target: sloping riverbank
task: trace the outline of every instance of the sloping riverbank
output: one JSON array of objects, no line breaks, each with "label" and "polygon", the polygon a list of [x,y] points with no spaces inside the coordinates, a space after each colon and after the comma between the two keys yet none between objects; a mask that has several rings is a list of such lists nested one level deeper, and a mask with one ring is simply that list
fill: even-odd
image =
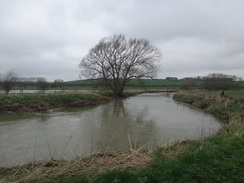
[{"label": "sloping riverbank", "polygon": [[244,182],[244,123],[242,114],[244,106],[237,102],[218,101],[211,95],[203,97],[202,94],[176,94],[174,97],[175,100],[189,103],[193,105],[201,107],[208,111],[218,115],[220,118],[225,119],[225,123],[221,129],[216,135],[200,140],[190,140],[177,142],[163,146],[159,146],[155,149],[144,149],[132,150],[127,153],[121,153],[117,152],[111,153],[102,153],[86,158],[78,159],[70,161],[60,161],[50,160],[35,162],[22,166],[10,168],[0,168],[0,182],[81,182],[86,183],[90,182],[94,183],[99,182],[127,182],[131,183],[170,182]]},{"label": "sloping riverbank", "polygon": [[4,95],[0,95],[0,112],[8,112],[6,111],[15,112],[37,112],[48,111],[57,109],[65,107],[82,107],[93,106],[103,104],[111,101],[115,99],[112,97],[103,96],[98,94],[86,93],[55,93],[53,94],[18,94]]},{"label": "sloping riverbank", "polygon": [[244,117],[244,97],[240,97],[232,98],[225,95],[224,96],[218,95],[213,95],[204,93],[200,93],[196,92],[197,93],[185,93],[175,94],[173,97],[174,100],[180,102],[187,103],[205,110],[205,111],[209,112],[218,117],[226,122],[228,122],[234,116]]}]

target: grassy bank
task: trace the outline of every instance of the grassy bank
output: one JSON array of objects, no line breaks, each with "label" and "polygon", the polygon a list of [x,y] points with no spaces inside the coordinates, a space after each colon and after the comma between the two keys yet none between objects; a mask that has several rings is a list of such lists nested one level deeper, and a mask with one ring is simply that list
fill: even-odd
[{"label": "grassy bank", "polygon": [[200,91],[196,92],[185,92],[181,94],[175,94],[173,98],[175,100],[181,102],[190,104],[203,109],[211,113],[220,118],[226,122],[229,122],[233,117],[238,116],[243,117],[244,113],[244,91],[240,90],[242,91],[227,91],[224,96],[222,96],[217,92]]},{"label": "grassy bank", "polygon": [[[46,93],[37,93],[15,94],[0,94],[0,112],[39,112],[53,110],[65,107],[82,107],[93,106],[103,104],[113,100],[117,97],[112,94],[102,92],[97,93],[87,91],[86,93],[82,93],[74,91],[70,92]],[[124,98],[135,95],[145,92],[145,90],[137,89],[139,90],[127,90],[124,94]],[[148,90],[146,92],[165,92],[168,90]]]},{"label": "grassy bank", "polygon": [[79,107],[92,106],[102,104],[112,100],[112,98],[96,94],[88,93],[55,93],[51,94],[15,94],[3,95],[5,94],[0,95],[0,112],[12,111],[13,112],[25,112],[42,111],[46,111],[60,108],[65,107]]},{"label": "grassy bank", "polygon": [[234,182],[232,183],[244,182],[244,123],[242,114],[243,112],[243,106],[238,97],[232,99],[226,98],[221,100],[218,95],[213,94],[193,93],[175,94],[174,99],[181,102],[185,102],[193,105],[201,107],[225,120],[225,124],[216,135],[200,140],[181,141],[151,149],[144,149],[132,150],[126,153],[114,152],[116,153],[102,153],[86,158],[69,161],[60,161],[50,160],[35,162],[24,166],[11,168],[0,168],[0,182],[40,182],[89,183],[121,183],[119,182],[135,183],[190,182]]}]

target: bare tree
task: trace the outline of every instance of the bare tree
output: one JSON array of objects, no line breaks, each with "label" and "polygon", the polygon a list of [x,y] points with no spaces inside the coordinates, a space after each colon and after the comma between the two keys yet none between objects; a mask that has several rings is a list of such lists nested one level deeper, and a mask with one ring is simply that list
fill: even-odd
[{"label": "bare tree", "polygon": [[0,77],[0,85],[1,87],[5,92],[7,94],[10,92],[18,80],[19,76],[19,74],[17,72],[13,71],[8,71],[6,74],[2,75],[1,79]]},{"label": "bare tree", "polygon": [[81,69],[81,74],[90,79],[100,79],[115,95],[120,97],[122,96],[126,85],[131,79],[135,78],[139,79],[144,78],[155,78],[160,70],[160,62],[162,57],[160,50],[156,47],[150,44],[148,40],[142,39],[138,39],[136,38],[127,40],[124,35],[113,35],[113,36],[104,38],[93,48],[89,52],[81,61],[79,65]]},{"label": "bare tree", "polygon": [[64,88],[64,80],[60,79],[55,79],[57,80],[54,80],[53,86],[56,87],[60,87],[61,90],[65,89]]},{"label": "bare tree", "polygon": [[36,85],[38,89],[42,91],[43,94],[44,92],[44,91],[48,89],[49,85],[45,78],[40,77],[36,79]]}]

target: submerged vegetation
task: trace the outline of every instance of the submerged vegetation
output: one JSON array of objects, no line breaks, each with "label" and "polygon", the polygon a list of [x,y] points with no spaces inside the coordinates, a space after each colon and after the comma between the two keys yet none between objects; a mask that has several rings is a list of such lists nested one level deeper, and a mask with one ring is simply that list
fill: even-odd
[{"label": "submerged vegetation", "polygon": [[[220,96],[218,92],[213,92],[209,93],[204,91],[202,92],[187,92],[174,95],[174,100],[197,106],[216,115],[225,121],[223,126],[216,135],[198,140],[191,140],[175,142],[171,144],[161,145],[154,149],[146,149],[142,148],[135,150],[132,149],[126,153],[119,152],[109,153],[100,153],[90,157],[77,159],[68,161],[48,160],[44,160],[17,167],[9,168],[0,168],[0,182],[37,182],[92,183],[108,183],[113,182],[142,183],[183,182],[244,182],[244,114],[243,91],[235,92],[226,92],[225,96]],[[97,98],[94,96],[86,95],[89,98]]]}]

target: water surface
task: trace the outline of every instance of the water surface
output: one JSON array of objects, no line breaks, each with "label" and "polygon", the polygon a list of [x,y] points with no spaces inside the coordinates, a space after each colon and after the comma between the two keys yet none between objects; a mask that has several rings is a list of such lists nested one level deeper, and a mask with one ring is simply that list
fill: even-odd
[{"label": "water surface", "polygon": [[0,113],[0,166],[12,166],[22,164],[34,160],[47,159],[52,157],[58,159],[71,159],[80,156],[84,156],[103,151],[126,151],[130,148],[147,147],[152,147],[159,144],[163,144],[178,140],[203,138],[212,134],[216,133],[221,126],[221,123],[215,117],[200,110],[187,105],[178,103],[173,101],[171,94],[161,93],[155,94],[143,94],[123,100],[117,100],[97,107],[83,108],[70,108],[59,111],[40,113]]}]

